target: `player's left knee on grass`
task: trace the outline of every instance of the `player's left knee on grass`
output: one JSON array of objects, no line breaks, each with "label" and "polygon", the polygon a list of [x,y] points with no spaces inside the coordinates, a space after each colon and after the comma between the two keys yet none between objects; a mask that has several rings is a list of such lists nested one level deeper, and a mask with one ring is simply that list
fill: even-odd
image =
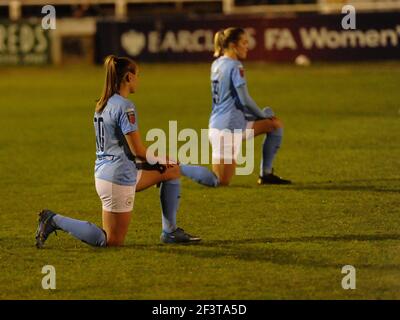
[{"label": "player's left knee on grass", "polygon": [[124,240],[118,239],[112,239],[107,242],[107,247],[116,247],[123,246],[124,244]]},{"label": "player's left knee on grass", "polygon": [[116,234],[109,234],[107,238],[107,247],[114,247],[123,246],[124,244],[125,237],[121,237],[120,235]]},{"label": "player's left knee on grass", "polygon": [[223,180],[219,183],[219,186],[224,187],[229,186],[230,182],[231,181],[225,180],[227,181]]},{"label": "player's left knee on grass", "polygon": [[229,186],[230,182],[231,179],[226,177],[219,177],[218,180],[219,181],[218,185],[221,186]]}]

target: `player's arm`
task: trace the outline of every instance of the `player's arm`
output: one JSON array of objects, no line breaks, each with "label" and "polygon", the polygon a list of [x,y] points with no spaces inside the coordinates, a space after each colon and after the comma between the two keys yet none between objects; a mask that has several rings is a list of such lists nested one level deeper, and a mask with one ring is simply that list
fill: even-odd
[{"label": "player's arm", "polygon": [[124,135],[127,142],[131,152],[139,159],[146,162],[165,164],[169,167],[169,166],[177,163],[171,160],[170,160],[168,156],[162,157],[158,157],[151,154],[147,154],[147,147],[143,143],[139,130],[135,130]]},{"label": "player's arm", "polygon": [[125,138],[128,144],[130,150],[135,156],[141,160],[146,161],[146,155],[147,149],[143,143],[140,135],[139,130],[136,130],[125,134]]},{"label": "player's arm", "polygon": [[143,143],[138,127],[137,122],[137,116],[136,111],[132,105],[128,105],[128,106],[121,110],[119,114],[118,120],[118,124],[121,130],[125,137],[127,143],[132,154],[139,159],[145,162],[151,163],[153,164],[157,163],[162,164],[172,164],[168,157],[158,157],[153,154],[148,154],[147,148]]},{"label": "player's arm", "polygon": [[242,106],[247,109],[250,113],[256,117],[261,119],[265,119],[267,117],[266,116],[262,110],[260,109],[256,103],[251,97],[248,91],[247,85],[245,84],[244,84],[236,88],[236,91],[239,99]]},{"label": "player's arm", "polygon": [[117,124],[125,138],[131,153],[136,157],[141,160],[146,160],[146,148],[142,142],[138,127],[136,110],[132,104],[127,104],[129,105],[124,105],[117,109]]},{"label": "player's arm", "polygon": [[265,119],[266,117],[263,111],[262,111],[251,97],[248,91],[246,78],[245,80],[243,65],[235,65],[232,70],[231,75],[231,80],[236,91],[240,103],[244,109],[245,113],[249,113],[257,119]]}]

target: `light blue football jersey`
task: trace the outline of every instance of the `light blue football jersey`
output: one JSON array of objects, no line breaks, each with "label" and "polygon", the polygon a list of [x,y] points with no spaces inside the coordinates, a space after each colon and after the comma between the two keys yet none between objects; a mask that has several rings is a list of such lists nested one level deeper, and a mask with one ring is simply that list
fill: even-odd
[{"label": "light blue football jersey", "polygon": [[227,129],[231,130],[236,129],[240,129],[244,130],[246,127],[246,120],[244,116],[243,109],[235,89],[246,84],[243,67],[240,61],[232,59],[228,57],[222,56],[217,59],[212,63],[211,70],[212,109],[212,110],[209,122],[209,128],[215,128],[220,130]]},{"label": "light blue football jersey", "polygon": [[95,173],[95,177],[106,180],[119,185],[134,185],[136,182],[137,169],[133,160],[133,156],[131,152],[124,136],[126,134],[138,130],[137,120],[137,116],[134,104],[129,100],[115,93],[108,101],[102,113],[95,112],[94,119],[94,124],[96,136],[96,150]]}]

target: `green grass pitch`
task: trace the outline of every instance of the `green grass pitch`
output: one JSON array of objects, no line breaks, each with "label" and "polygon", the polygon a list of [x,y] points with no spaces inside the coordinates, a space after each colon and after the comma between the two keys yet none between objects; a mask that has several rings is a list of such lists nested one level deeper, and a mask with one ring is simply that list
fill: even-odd
[{"label": "green grass pitch", "polygon": [[[94,187],[93,170],[95,143],[92,120],[94,105],[103,85],[103,69],[99,67],[77,66],[38,68],[1,68],[0,74],[0,299],[341,299],[400,299],[400,64],[396,62],[379,63],[316,65],[306,68],[284,65],[246,63],[246,71],[250,92],[259,105],[270,105],[285,124],[284,142],[275,164],[276,173],[295,181],[291,186],[256,186],[262,137],[257,137],[255,170],[252,175],[235,177],[230,188],[209,189],[182,178],[182,199],[178,216],[179,225],[204,239],[198,246],[164,246],[159,243],[161,223],[158,189],[151,188],[136,195],[133,217],[125,247],[116,249],[94,249],[61,232],[50,237],[44,250],[37,250],[33,244],[38,210],[46,208],[80,219],[101,223],[101,206]],[[168,128],[168,120],[178,120],[178,128],[207,128],[210,109],[209,64],[178,65],[144,64],[141,68],[139,92],[131,97],[138,109],[140,127],[143,134],[152,128]],[[41,286],[43,265],[54,265],[57,273],[57,290],[43,290]],[[353,265],[356,269],[356,290],[342,290],[343,265]]]}]

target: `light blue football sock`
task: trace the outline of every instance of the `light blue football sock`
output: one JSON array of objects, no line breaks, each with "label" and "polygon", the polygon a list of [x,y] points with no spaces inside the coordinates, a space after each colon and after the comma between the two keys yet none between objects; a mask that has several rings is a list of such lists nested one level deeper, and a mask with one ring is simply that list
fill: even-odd
[{"label": "light blue football sock", "polygon": [[90,245],[94,246],[105,247],[107,242],[106,235],[103,229],[100,228],[94,224],[90,223],[90,222],[78,220],[70,218],[57,214],[53,218],[55,225],[62,230],[69,233],[76,238]]},{"label": "light blue football sock", "polygon": [[207,168],[202,166],[189,165],[185,165],[181,164],[180,166],[181,174],[191,179],[200,184],[211,187],[217,187],[219,183],[217,176],[211,171]]},{"label": "light blue football sock", "polygon": [[160,188],[160,197],[162,212],[162,230],[167,233],[170,233],[176,230],[177,226],[176,225],[176,219],[177,211],[179,206],[180,190],[180,179],[175,179],[162,182]]},{"label": "light blue football sock", "polygon": [[273,161],[278,150],[281,144],[283,135],[283,128],[277,128],[277,129],[267,134],[266,135],[263,143],[262,150],[262,158],[260,170],[260,176],[266,175],[272,172],[273,165]]}]

